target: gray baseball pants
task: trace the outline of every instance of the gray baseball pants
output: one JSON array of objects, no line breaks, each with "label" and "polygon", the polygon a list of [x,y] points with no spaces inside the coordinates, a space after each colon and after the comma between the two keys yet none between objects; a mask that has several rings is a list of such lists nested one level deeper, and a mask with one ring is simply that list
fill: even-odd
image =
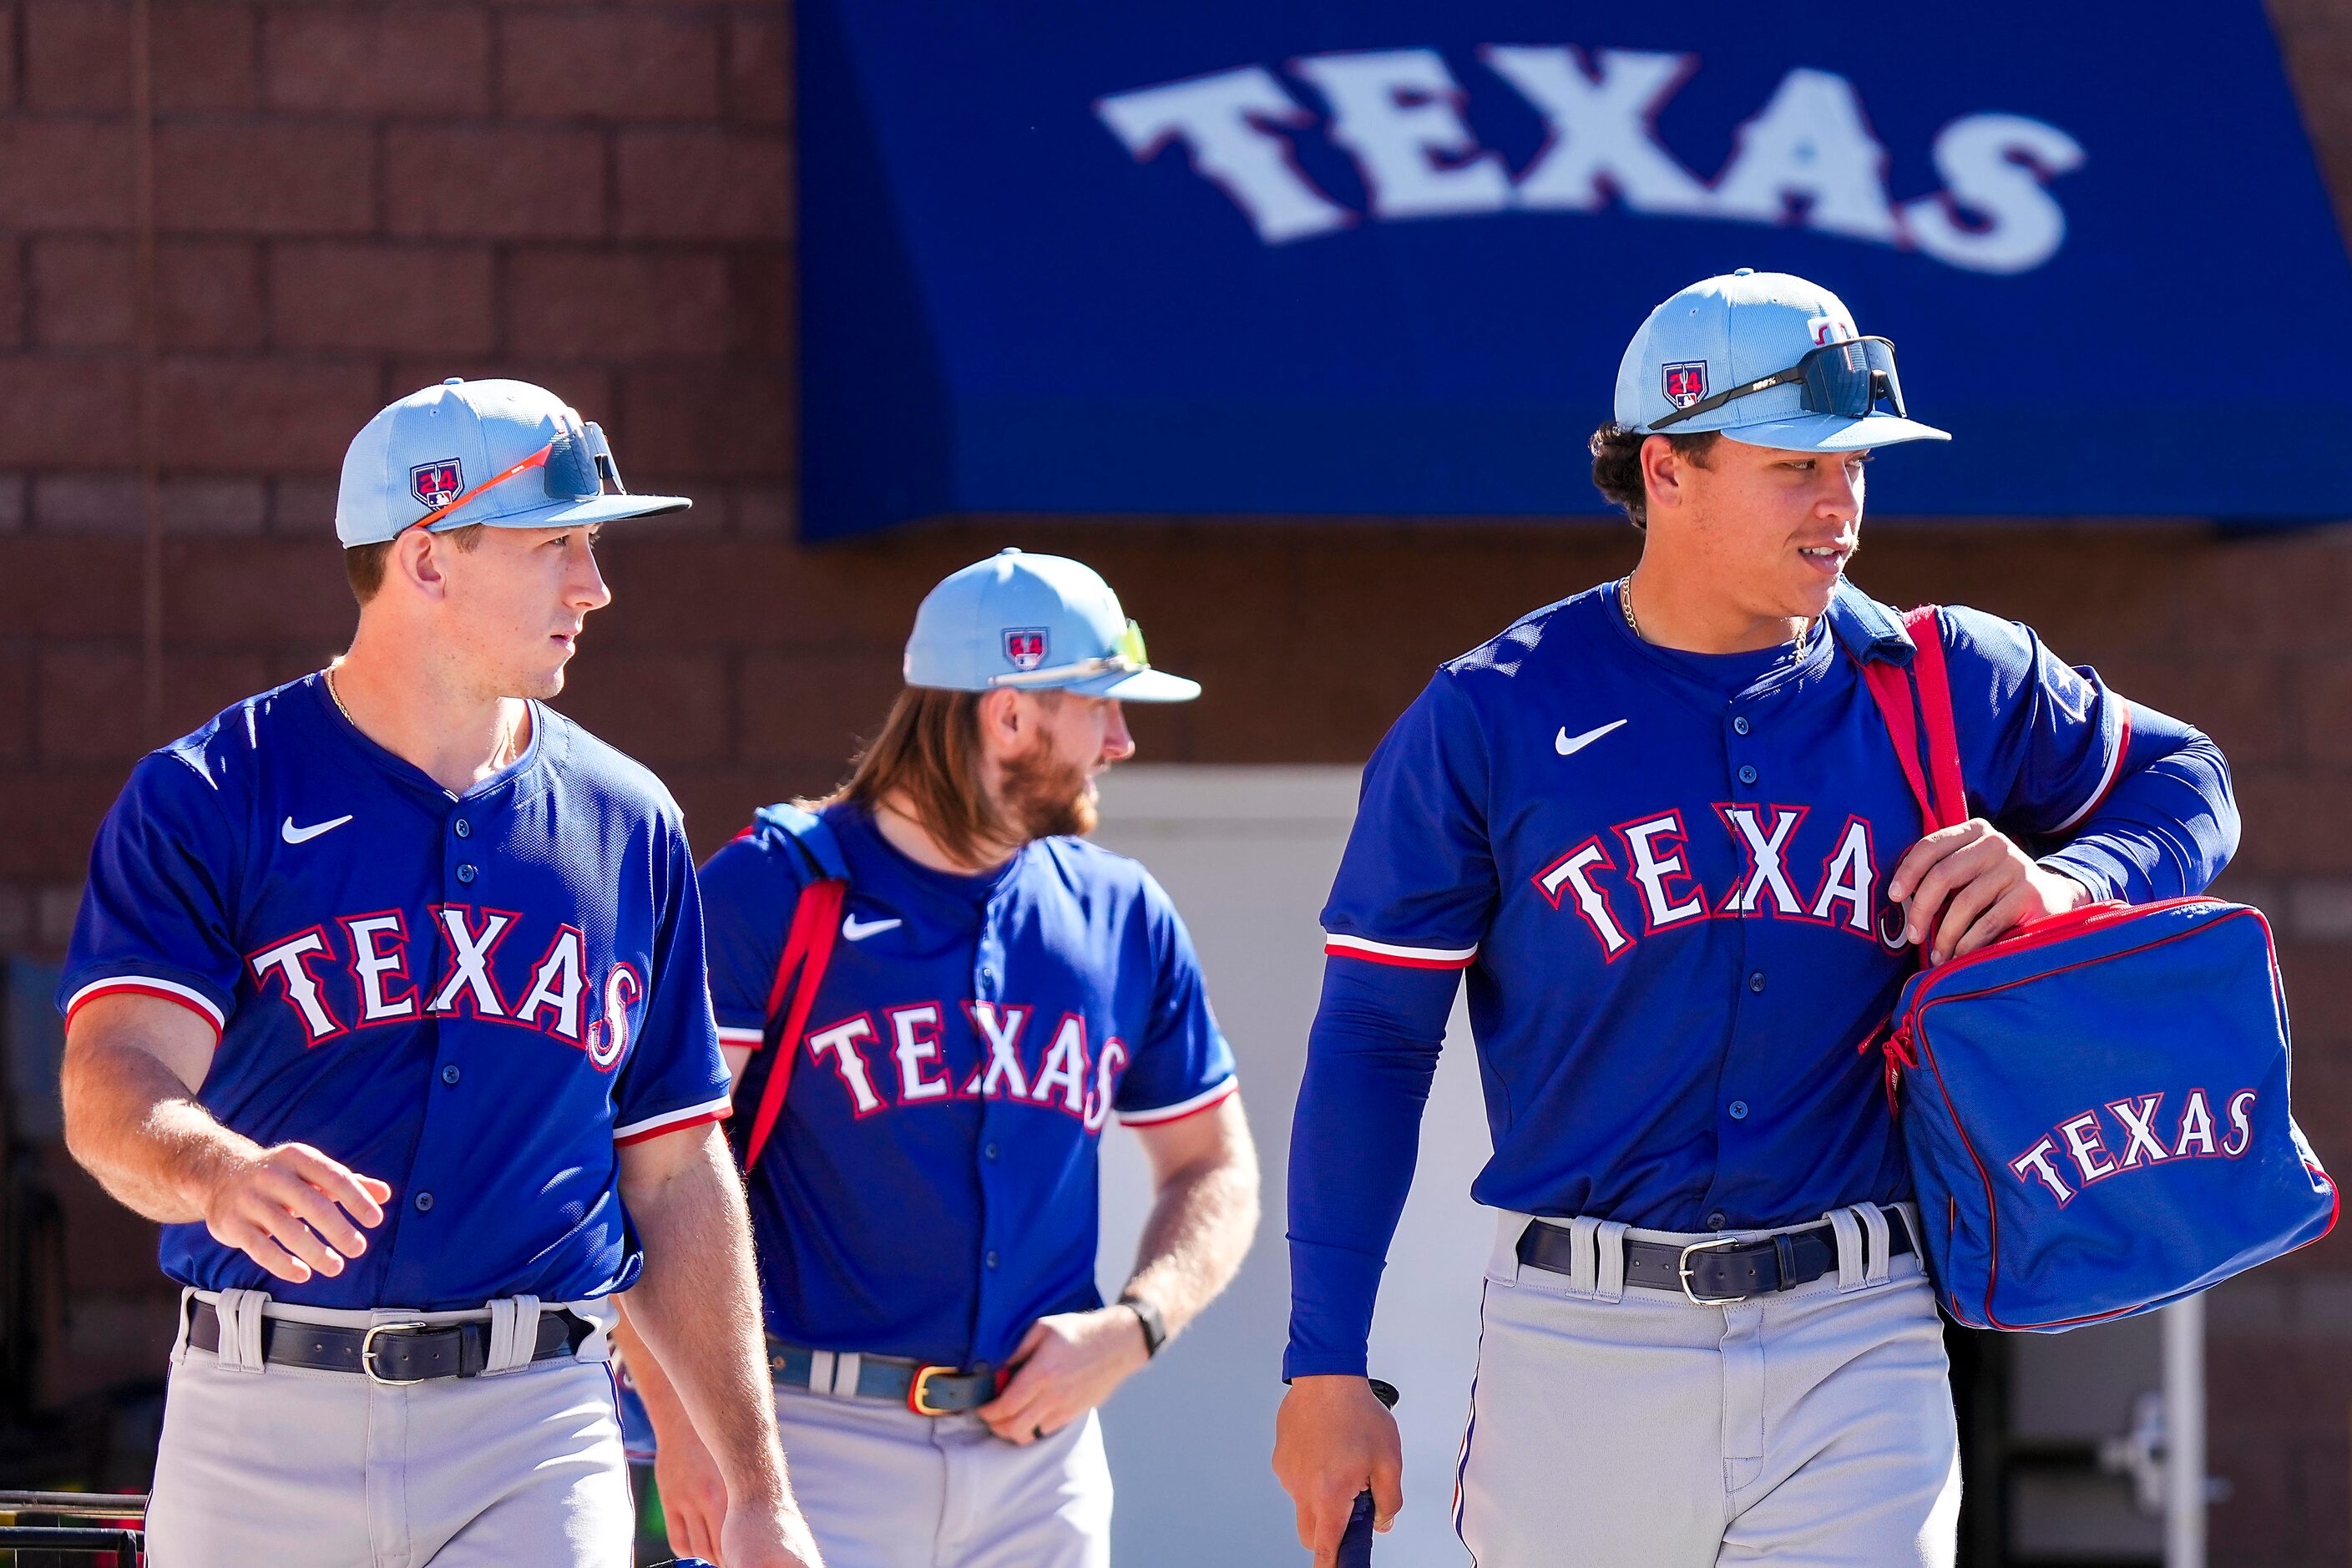
[{"label": "gray baseball pants", "polygon": [[1808,1285],[1731,1305],[1696,1305],[1680,1294],[1623,1285],[1624,1238],[1685,1244],[1704,1239],[1585,1221],[1562,1222],[1577,1237],[1576,1272],[1566,1276],[1521,1266],[1513,1249],[1529,1216],[1503,1215],[1485,1284],[1480,1354],[1456,1491],[1456,1528],[1479,1568],[1706,1568],[1770,1562],[1774,1568],[1951,1568],[1961,1482],[1947,1365],[1933,1296],[1915,1254],[1886,1260],[1885,1228],[1903,1215],[1866,1205],[1838,1211],[1840,1268]]},{"label": "gray baseball pants", "polygon": [[[187,1345],[184,1324],[174,1349],[148,1523],[149,1568],[507,1568],[524,1563],[572,1568],[627,1568],[633,1552],[633,1510],[604,1342],[612,1314],[604,1301],[562,1304],[601,1325],[574,1358],[514,1365],[477,1377],[388,1387],[352,1373],[260,1364],[258,1351],[260,1292],[194,1293],[215,1303],[224,1319],[219,1354]],[[268,1315],[343,1326],[484,1320],[489,1313],[341,1312],[272,1304]],[[536,1318],[493,1344],[492,1367],[508,1359],[500,1346],[535,1342]]]},{"label": "gray baseball pants", "polygon": [[794,1492],[828,1564],[849,1568],[1108,1568],[1112,1487],[1099,1425],[1095,1413],[1025,1447],[999,1439],[975,1415],[921,1416],[898,1405],[777,1387],[777,1418]]}]

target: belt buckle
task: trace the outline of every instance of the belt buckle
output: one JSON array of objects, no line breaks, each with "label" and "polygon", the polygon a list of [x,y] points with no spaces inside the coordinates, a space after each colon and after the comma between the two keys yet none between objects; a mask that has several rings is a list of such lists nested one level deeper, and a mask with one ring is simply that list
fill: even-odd
[{"label": "belt buckle", "polygon": [[1693,1254],[1713,1248],[1729,1248],[1742,1244],[1733,1238],[1716,1238],[1688,1245],[1682,1248],[1678,1262],[1678,1276],[1683,1293],[1693,1304],[1701,1306],[1738,1304],[1749,1299],[1745,1295],[1721,1298],[1700,1298],[1692,1289],[1693,1272],[1689,1263]]},{"label": "belt buckle", "polygon": [[909,1387],[908,1397],[908,1407],[917,1415],[936,1417],[950,1415],[957,1413],[947,1409],[931,1407],[927,1399],[928,1384],[934,1376],[953,1373],[955,1369],[940,1365],[926,1364],[918,1368]]},{"label": "belt buckle", "polygon": [[416,1321],[371,1325],[362,1334],[359,1357],[361,1369],[369,1381],[381,1386],[398,1387],[414,1385],[429,1380],[425,1378],[394,1379],[383,1376],[374,1369],[375,1341],[379,1335],[393,1332],[416,1332],[434,1327],[430,1323]]}]

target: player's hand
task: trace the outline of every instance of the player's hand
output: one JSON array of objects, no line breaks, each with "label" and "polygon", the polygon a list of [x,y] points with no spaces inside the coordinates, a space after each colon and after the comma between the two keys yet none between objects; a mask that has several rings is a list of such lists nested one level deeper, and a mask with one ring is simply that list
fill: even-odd
[{"label": "player's hand", "polygon": [[1123,1380],[1149,1360],[1137,1314],[1124,1306],[1112,1306],[1091,1311],[1048,1316],[1034,1322],[1011,1358],[1014,1374],[996,1398],[975,1411],[996,1436],[1024,1447],[1062,1428],[1108,1400]]},{"label": "player's hand", "polygon": [[722,1472],[689,1422],[680,1419],[657,1434],[655,1476],[669,1545],[674,1553],[725,1563],[722,1536],[729,1513],[728,1491]]},{"label": "player's hand", "polygon": [[381,1224],[392,1190],[386,1183],[357,1173],[310,1145],[289,1142],[261,1150],[257,1156],[219,1166],[196,1199],[210,1234],[221,1244],[242,1250],[275,1278],[300,1285],[318,1274],[335,1277],[367,1247],[362,1229]]},{"label": "player's hand", "polygon": [[1273,1471],[1294,1502],[1299,1542],[1312,1552],[1317,1568],[1331,1568],[1358,1493],[1372,1491],[1376,1531],[1387,1531],[1402,1505],[1401,1438],[1392,1415],[1372,1392],[1368,1379],[1349,1374],[1296,1377],[1283,1401],[1277,1417]]},{"label": "player's hand", "polygon": [[716,1552],[709,1555],[723,1568],[823,1568],[822,1559],[811,1531],[797,1508],[788,1503],[780,1507],[745,1503],[728,1510]]},{"label": "player's hand", "polygon": [[2091,900],[2092,895],[2081,884],[2041,866],[1987,821],[1978,818],[1929,834],[1916,843],[1898,864],[1889,882],[1888,896],[1906,907],[1906,936],[1913,943],[1924,942],[1931,930],[1936,941],[1923,959],[1931,967],[1988,945],[2021,922],[2071,910]]}]

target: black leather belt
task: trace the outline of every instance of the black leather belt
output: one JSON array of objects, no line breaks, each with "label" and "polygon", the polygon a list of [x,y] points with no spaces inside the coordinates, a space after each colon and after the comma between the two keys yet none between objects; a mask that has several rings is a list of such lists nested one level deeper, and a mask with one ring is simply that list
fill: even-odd
[{"label": "black leather belt", "polygon": [[[1700,1305],[1730,1304],[1752,1295],[1785,1291],[1817,1279],[1837,1268],[1837,1245],[1833,1227],[1828,1224],[1749,1241],[1705,1240],[1684,1246],[1626,1239],[1622,1242],[1625,1284],[1680,1293]],[[1572,1233],[1568,1227],[1534,1221],[1525,1229],[1515,1249],[1521,1264],[1559,1274],[1571,1274]],[[1889,1258],[1913,1251],[1910,1233],[1898,1214],[1889,1210]]]},{"label": "black leather belt", "polygon": [[[999,1387],[996,1373],[985,1364],[968,1372],[898,1357],[859,1354],[856,1378],[856,1397],[900,1404],[916,1414],[938,1416],[969,1412],[994,1398]],[[812,1388],[816,1351],[768,1338],[769,1366],[774,1381],[791,1387]]]},{"label": "black leather belt", "polygon": [[[449,1377],[470,1378],[481,1375],[488,1360],[492,1325],[486,1321],[436,1325],[395,1321],[365,1328],[338,1327],[265,1315],[260,1325],[263,1364],[360,1373],[379,1384],[398,1385]],[[594,1331],[593,1324],[564,1309],[549,1309],[541,1312],[533,1362],[572,1356]],[[219,1315],[213,1303],[192,1300],[187,1342],[194,1347],[217,1353],[220,1341]]]}]

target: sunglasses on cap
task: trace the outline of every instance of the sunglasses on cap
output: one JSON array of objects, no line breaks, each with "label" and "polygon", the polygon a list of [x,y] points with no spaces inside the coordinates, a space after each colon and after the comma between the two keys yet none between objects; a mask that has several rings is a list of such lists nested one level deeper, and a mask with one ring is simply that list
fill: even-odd
[{"label": "sunglasses on cap", "polygon": [[1143,636],[1138,623],[1130,618],[1114,642],[1112,653],[1067,664],[1032,670],[997,674],[988,678],[991,687],[1025,687],[1056,684],[1112,674],[1134,674],[1150,668]]},{"label": "sunglasses on cap", "polygon": [[551,500],[584,500],[600,496],[608,481],[615,493],[627,494],[607,439],[598,423],[582,423],[568,409],[559,420],[557,435],[546,445],[487,480],[430,511],[407,527],[426,529],[493,489],[533,469],[541,471],[544,494]]},{"label": "sunglasses on cap", "polygon": [[1881,400],[1890,402],[1896,416],[1906,416],[1891,341],[1882,337],[1864,337],[1822,345],[1806,353],[1795,365],[1773,374],[1711,395],[1650,422],[1648,429],[1654,433],[1727,405],[1735,399],[1785,384],[1797,384],[1802,386],[1801,405],[1806,412],[1858,419],[1870,414]]}]

